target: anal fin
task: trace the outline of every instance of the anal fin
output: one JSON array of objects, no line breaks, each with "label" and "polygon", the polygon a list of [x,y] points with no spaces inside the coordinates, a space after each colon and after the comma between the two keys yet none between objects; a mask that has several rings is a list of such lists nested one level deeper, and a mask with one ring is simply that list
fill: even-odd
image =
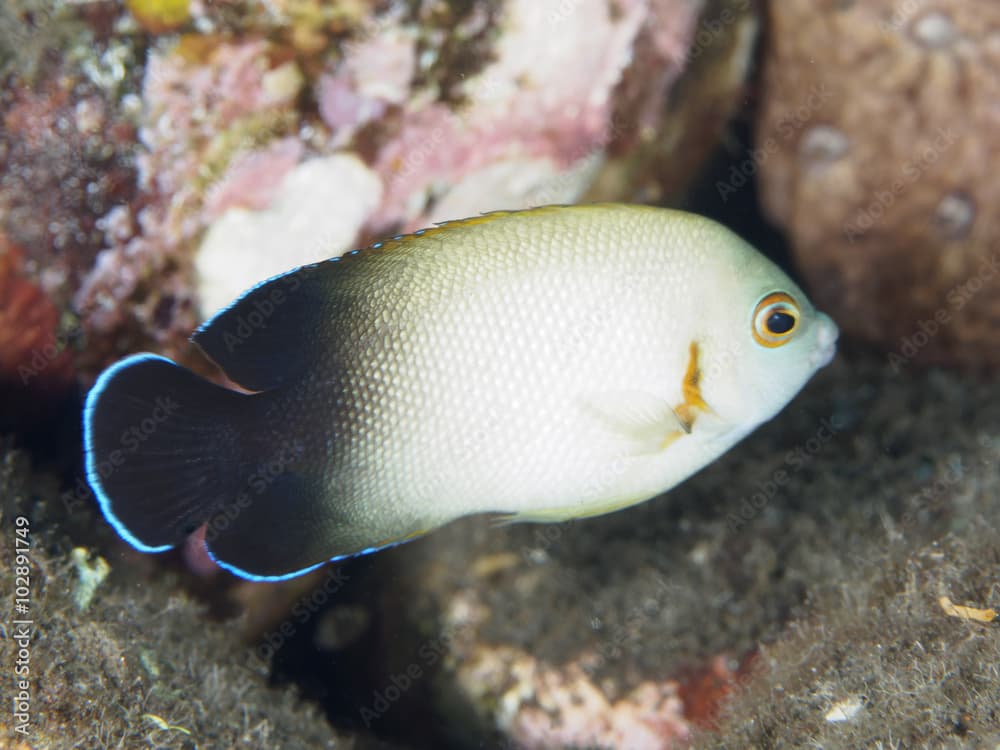
[{"label": "anal fin", "polygon": [[293,470],[282,474],[255,489],[252,483],[233,505],[210,521],[205,536],[207,550],[214,561],[234,575],[253,580],[276,581],[301,575],[328,562],[372,553],[410,540],[426,532],[424,528],[380,535],[344,516],[343,508],[347,506],[332,495],[323,478],[304,475]]}]

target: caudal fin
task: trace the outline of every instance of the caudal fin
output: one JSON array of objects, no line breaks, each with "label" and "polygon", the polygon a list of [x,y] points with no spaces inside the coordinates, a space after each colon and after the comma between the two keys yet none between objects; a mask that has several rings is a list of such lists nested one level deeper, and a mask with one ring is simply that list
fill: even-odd
[{"label": "caudal fin", "polygon": [[283,433],[281,424],[259,424],[273,393],[245,394],[222,388],[161,357],[146,354],[129,357],[105,371],[89,393],[83,415],[87,476],[106,518],[124,539],[143,552],[159,552],[175,546],[204,524],[206,550],[218,564],[237,575],[256,580],[278,580],[307,572],[329,560],[369,553],[422,533],[409,519],[382,527],[355,521],[353,503],[331,501],[322,467],[303,460],[306,449],[295,429]]},{"label": "caudal fin", "polygon": [[237,420],[250,396],[222,388],[162,357],[145,354],[128,357],[105,371],[89,393],[84,410],[84,434],[87,476],[107,519],[124,539],[141,551],[154,552],[172,548],[233,500],[245,471]]}]

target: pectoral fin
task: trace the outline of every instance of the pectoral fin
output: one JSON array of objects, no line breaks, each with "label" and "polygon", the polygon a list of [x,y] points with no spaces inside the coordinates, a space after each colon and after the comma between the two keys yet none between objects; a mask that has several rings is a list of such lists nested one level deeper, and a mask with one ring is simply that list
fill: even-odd
[{"label": "pectoral fin", "polygon": [[603,392],[587,399],[586,408],[610,430],[623,437],[635,446],[637,455],[656,453],[663,450],[679,437],[690,433],[691,427],[666,400],[647,392],[632,390]]}]

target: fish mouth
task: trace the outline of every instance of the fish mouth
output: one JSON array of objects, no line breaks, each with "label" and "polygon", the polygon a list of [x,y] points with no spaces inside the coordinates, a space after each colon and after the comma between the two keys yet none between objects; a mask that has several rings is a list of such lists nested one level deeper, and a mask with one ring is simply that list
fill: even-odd
[{"label": "fish mouth", "polygon": [[814,369],[819,369],[827,365],[832,360],[836,353],[836,345],[839,335],[839,329],[830,317],[822,313],[818,313],[816,340],[816,347],[810,356],[809,360]]}]

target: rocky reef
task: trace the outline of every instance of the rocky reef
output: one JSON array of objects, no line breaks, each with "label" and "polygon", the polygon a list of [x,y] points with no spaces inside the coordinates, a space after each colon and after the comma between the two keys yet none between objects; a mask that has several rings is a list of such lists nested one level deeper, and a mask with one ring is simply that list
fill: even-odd
[{"label": "rocky reef", "polygon": [[[416,1],[17,0],[0,7],[0,556],[29,571],[33,623],[27,643],[17,629],[18,576],[0,576],[4,665],[31,651],[30,733],[18,733],[16,713],[0,715],[0,748],[421,748],[999,747],[1000,398],[995,379],[1000,321],[993,153],[997,130],[996,6],[986,0],[834,2],[724,0]],[[668,496],[604,517],[563,524],[498,526],[489,518],[466,518],[415,542],[275,585],[237,581],[211,564],[195,537],[185,550],[142,556],[115,536],[82,477],[78,423],[82,396],[102,368],[124,354],[150,349],[217,377],[186,340],[201,320],[260,279],[399,232],[487,210],[580,200],[623,200],[680,205],[717,216],[802,276],[810,295],[843,329],[841,353],[780,416]],[[18,528],[30,530],[30,557],[18,564]],[[3,681],[3,704],[19,701],[17,682]]]}]

